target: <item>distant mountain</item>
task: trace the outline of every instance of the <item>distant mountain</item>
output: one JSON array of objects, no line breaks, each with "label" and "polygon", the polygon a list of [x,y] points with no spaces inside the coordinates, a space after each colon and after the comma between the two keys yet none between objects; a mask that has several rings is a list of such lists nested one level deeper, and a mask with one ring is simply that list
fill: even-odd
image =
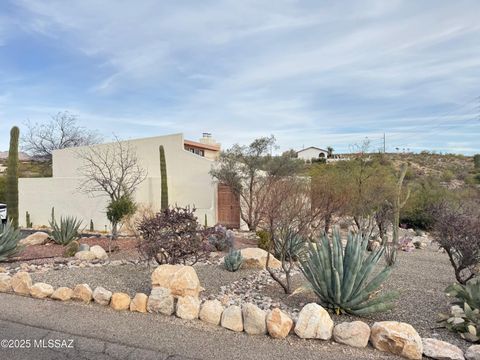
[{"label": "distant mountain", "polygon": [[[32,157],[31,157],[27,154],[23,152],[19,152],[19,160],[22,161],[28,161],[32,160]],[[0,160],[4,160],[8,158],[8,151],[0,151]]]}]

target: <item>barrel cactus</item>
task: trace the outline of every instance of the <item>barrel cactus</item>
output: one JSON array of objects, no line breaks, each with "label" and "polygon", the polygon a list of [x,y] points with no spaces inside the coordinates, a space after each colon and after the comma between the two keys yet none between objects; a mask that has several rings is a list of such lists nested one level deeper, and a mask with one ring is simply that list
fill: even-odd
[{"label": "barrel cactus", "polygon": [[240,269],[241,266],[243,261],[243,258],[240,250],[235,250],[231,249],[224,259],[224,265],[227,270],[231,272],[235,272]]},{"label": "barrel cactus", "polygon": [[22,249],[19,245],[20,233],[19,229],[15,229],[15,228],[11,221],[4,224],[0,224],[0,261],[4,261],[11,257],[15,255]]},{"label": "barrel cactus", "polygon": [[315,242],[310,242],[306,254],[300,258],[300,268],[322,305],[333,310],[338,314],[347,313],[361,316],[377,312],[387,311],[392,308],[392,300],[396,297],[397,293],[391,292],[380,295],[379,291],[383,282],[387,279],[394,267],[386,266],[374,276],[370,277],[384,252],[384,247],[380,246],[369,254],[366,250],[369,239],[359,234],[349,233],[345,249],[343,249],[342,242],[338,229],[336,229],[330,239],[327,235],[323,235]]}]

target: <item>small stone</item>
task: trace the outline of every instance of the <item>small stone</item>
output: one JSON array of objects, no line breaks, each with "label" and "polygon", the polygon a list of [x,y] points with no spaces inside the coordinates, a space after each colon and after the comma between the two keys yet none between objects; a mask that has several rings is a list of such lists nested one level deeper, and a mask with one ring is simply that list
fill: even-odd
[{"label": "small stone", "polygon": [[76,285],[73,291],[72,299],[85,302],[85,303],[89,303],[92,299],[93,297],[93,293],[89,285],[87,284],[78,284],[80,285]]},{"label": "small stone", "polygon": [[19,294],[28,295],[29,295],[30,291],[30,287],[32,286],[32,281],[30,276],[27,272],[23,271],[20,271],[12,276],[11,280],[11,284],[14,292]]},{"label": "small stone", "polygon": [[334,324],[328,312],[321,306],[315,303],[309,303],[303,307],[299,314],[298,320],[295,327],[294,331],[300,338],[329,340],[332,336]]},{"label": "small stone", "polygon": [[251,303],[243,304],[242,310],[244,331],[249,335],[266,334],[267,330],[266,323],[266,312],[262,310],[257,306]]},{"label": "small stone", "polygon": [[90,246],[87,244],[80,244],[79,247],[79,251],[88,251],[90,250]]},{"label": "small stone", "polygon": [[410,324],[393,321],[384,321],[380,322],[375,322],[371,329],[370,341],[375,349],[382,351],[389,352],[410,359],[422,359],[423,348],[422,341],[418,333]]},{"label": "small stone", "polygon": [[103,288],[104,287],[96,287],[92,295],[95,302],[101,305],[108,306],[112,297],[112,292]]},{"label": "small stone", "polygon": [[200,310],[199,317],[202,321],[215,325],[220,325],[221,318],[224,308],[221,302],[215,299],[216,300],[208,300],[203,303]]},{"label": "small stone", "polygon": [[225,328],[230,330],[239,332],[243,331],[242,311],[240,307],[236,305],[231,305],[224,310],[222,314],[221,321],[221,326]]},{"label": "small stone", "polygon": [[432,338],[422,338],[423,350],[423,354],[428,357],[433,359],[444,360],[464,360],[463,351],[456,346],[446,342]]},{"label": "small stone", "polygon": [[50,284],[42,283],[39,282],[30,287],[30,295],[33,297],[41,299],[48,297],[53,294],[54,290],[52,286]]},{"label": "small stone", "polygon": [[0,273],[0,292],[9,292],[13,291],[11,280],[11,277],[8,275],[4,273]]},{"label": "small stone", "polygon": [[113,293],[111,297],[110,306],[115,310],[120,311],[125,310],[129,310],[131,300],[129,295],[125,293],[117,292],[118,293]]},{"label": "small stone", "polygon": [[90,248],[90,252],[94,254],[96,258],[97,259],[104,260],[108,259],[108,255],[106,251],[100,246],[99,245],[95,245]]},{"label": "small stone", "polygon": [[96,258],[95,254],[90,251],[80,251],[75,254],[75,258],[76,258],[80,260],[88,261],[95,260]]},{"label": "small stone", "polygon": [[197,297],[191,296],[185,296],[183,297],[179,297],[177,301],[176,310],[176,315],[180,318],[187,320],[192,320],[198,318],[200,309],[200,301]]},{"label": "small stone", "polygon": [[170,289],[159,287],[153,288],[147,302],[147,311],[154,313],[160,313],[164,315],[168,315],[168,316],[173,314],[175,309],[174,302],[174,298],[171,293]]},{"label": "small stone", "polygon": [[333,336],[335,341],[339,343],[345,344],[351,346],[361,348],[366,347],[368,343],[370,335],[370,327],[365,323],[361,321],[354,321],[352,322],[347,322],[341,323],[335,326],[333,332]]},{"label": "small stone", "polygon": [[148,312],[147,311],[147,303],[148,297],[146,294],[142,293],[136,293],[130,304],[130,311],[144,313]]},{"label": "small stone", "polygon": [[465,358],[468,360],[480,360],[480,345],[471,345],[467,350],[465,354]]},{"label": "small stone", "polygon": [[66,301],[71,299],[73,295],[73,290],[67,287],[60,287],[56,289],[51,296],[52,299],[63,301]]},{"label": "small stone", "polygon": [[288,336],[292,327],[293,323],[292,319],[285,313],[279,309],[275,308],[267,314],[266,321],[268,333],[269,333],[271,337],[275,338],[282,339]]}]

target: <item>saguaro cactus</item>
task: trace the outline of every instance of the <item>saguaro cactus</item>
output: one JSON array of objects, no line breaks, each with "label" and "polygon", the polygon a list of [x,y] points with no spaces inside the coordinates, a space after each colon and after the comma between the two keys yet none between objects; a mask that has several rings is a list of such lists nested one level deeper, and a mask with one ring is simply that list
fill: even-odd
[{"label": "saguaro cactus", "polygon": [[160,163],[161,185],[161,208],[162,210],[168,208],[168,192],[167,173],[166,164],[165,153],[163,145],[160,145],[159,149],[160,159]]},{"label": "saguaro cactus", "polygon": [[11,128],[10,137],[10,144],[7,167],[6,194],[6,199],[8,215],[12,222],[12,225],[16,228],[18,228],[19,215],[18,202],[18,175],[19,161],[18,154],[19,132],[19,128],[15,126]]}]

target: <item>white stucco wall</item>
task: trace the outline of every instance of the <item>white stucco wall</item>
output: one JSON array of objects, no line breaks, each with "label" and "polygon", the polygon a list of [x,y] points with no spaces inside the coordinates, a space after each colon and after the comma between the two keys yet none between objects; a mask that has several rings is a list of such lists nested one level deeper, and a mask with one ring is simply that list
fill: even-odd
[{"label": "white stucco wall", "polygon": [[[160,208],[161,195],[159,155],[159,146],[164,145],[167,168],[167,174],[169,193],[169,204],[182,206],[193,205],[197,208],[196,214],[201,224],[206,213],[208,223],[212,225],[216,223],[216,185],[209,174],[213,161],[183,150],[183,134],[169,135],[128,141],[130,147],[135,150],[141,166],[148,171],[148,177],[138,188],[135,194],[135,200],[139,203],[152,206],[156,209]],[[55,151],[53,155],[53,178],[23,178],[19,180],[19,199],[20,223],[24,226],[26,210],[30,213],[32,222],[36,225],[48,225],[52,207],[55,207],[55,213],[58,218],[62,215],[73,215],[83,220],[86,225],[92,219],[96,229],[103,230],[108,221],[105,215],[105,209],[108,199],[104,196],[91,197],[79,191],[79,185],[82,179],[78,170],[82,163],[78,155],[81,151],[87,151],[87,148],[72,148]]]},{"label": "white stucco wall", "polygon": [[319,154],[322,153],[324,154],[324,158],[327,158],[328,152],[320,150],[321,149],[311,148],[306,148],[306,149],[298,151],[298,153],[297,154],[299,159],[301,159],[306,160],[304,161],[310,160],[313,158],[319,158]]}]

